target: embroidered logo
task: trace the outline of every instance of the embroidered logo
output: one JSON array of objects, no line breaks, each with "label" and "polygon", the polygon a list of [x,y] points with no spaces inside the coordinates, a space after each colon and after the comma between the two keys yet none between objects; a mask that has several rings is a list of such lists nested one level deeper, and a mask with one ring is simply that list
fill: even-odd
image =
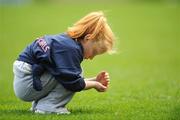
[{"label": "embroidered logo", "polygon": [[37,42],[38,44],[44,52],[47,52],[50,48],[47,43],[43,38],[36,38],[38,39]]}]

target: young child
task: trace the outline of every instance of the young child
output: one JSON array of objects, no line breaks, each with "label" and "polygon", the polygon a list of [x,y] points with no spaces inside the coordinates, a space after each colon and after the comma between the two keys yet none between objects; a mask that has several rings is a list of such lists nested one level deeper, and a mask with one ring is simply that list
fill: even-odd
[{"label": "young child", "polygon": [[71,113],[64,107],[70,101],[76,91],[77,92],[94,88],[99,92],[104,92],[107,90],[109,83],[109,74],[104,71],[100,72],[95,78],[84,79],[82,75],[82,70],[80,65],[83,59],[92,59],[96,56],[112,50],[114,38],[113,32],[107,23],[106,19],[103,12],[92,12],[87,15],[81,19],[77,22],[64,33],[56,35],[48,35],[38,38],[32,43],[26,47],[24,51],[19,55],[18,59],[14,62],[13,66],[14,78],[14,87],[15,95],[19,98],[25,101],[33,102],[31,110],[36,113],[40,113],[44,114],[49,113],[63,114],[67,114]]}]

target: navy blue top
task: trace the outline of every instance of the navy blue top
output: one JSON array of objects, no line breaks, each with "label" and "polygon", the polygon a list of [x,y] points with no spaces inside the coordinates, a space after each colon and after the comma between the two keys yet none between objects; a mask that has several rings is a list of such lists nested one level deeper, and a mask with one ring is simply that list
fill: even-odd
[{"label": "navy blue top", "polygon": [[85,87],[85,83],[84,79],[81,75],[82,70],[80,65],[83,59],[83,49],[82,45],[66,35],[67,34],[60,34],[56,35],[47,35],[41,38],[39,38],[25,48],[25,49],[19,56],[18,60],[26,62],[32,65],[33,82],[33,86],[36,90],[40,90],[43,89],[41,84],[40,77],[43,73],[44,71],[48,71],[54,76],[57,81],[63,85],[66,89],[77,92],[77,91],[81,91]]}]

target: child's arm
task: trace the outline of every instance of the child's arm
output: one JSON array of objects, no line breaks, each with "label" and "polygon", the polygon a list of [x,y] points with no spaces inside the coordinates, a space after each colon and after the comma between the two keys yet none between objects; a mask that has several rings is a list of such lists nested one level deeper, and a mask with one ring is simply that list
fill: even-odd
[{"label": "child's arm", "polygon": [[109,80],[109,74],[107,72],[103,71],[99,73],[96,77],[90,78],[86,78],[85,81],[86,87],[85,85],[85,90],[89,89],[94,88],[98,91],[101,92],[105,92],[108,87],[109,83],[110,78]]},{"label": "child's arm", "polygon": [[107,88],[107,87],[96,81],[91,81],[85,80],[85,85],[86,83],[84,90],[88,90],[89,89],[94,88],[99,92],[105,92]]},{"label": "child's arm", "polygon": [[86,81],[96,81],[96,77],[91,77],[93,78],[85,78]]},{"label": "child's arm", "polygon": [[110,82],[109,83],[110,80],[109,73],[104,71],[100,72],[96,77],[88,78],[84,79],[87,81],[95,81],[99,82],[105,86],[108,87],[108,86]]}]

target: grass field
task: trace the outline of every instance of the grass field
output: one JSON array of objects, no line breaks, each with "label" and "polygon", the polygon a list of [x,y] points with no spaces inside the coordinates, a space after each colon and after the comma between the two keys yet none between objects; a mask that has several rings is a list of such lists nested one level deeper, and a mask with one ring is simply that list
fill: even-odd
[{"label": "grass field", "polygon": [[[100,2],[96,4],[92,3],[87,4],[83,3],[65,4],[56,5],[52,4],[37,4],[21,6],[1,6],[0,9],[0,62],[0,120],[29,120],[33,119],[44,120],[112,120],[180,120],[180,8],[179,4],[155,3],[136,3],[132,4],[126,3],[106,3],[102,4]],[[71,115],[40,115],[34,114],[28,111],[32,103],[28,103],[21,101],[14,96],[12,84],[13,82],[12,63],[28,43],[32,42],[35,38],[47,34],[55,34],[63,32],[77,20],[89,12],[103,9],[107,15],[108,20],[117,38],[116,46],[118,49],[116,54],[112,55],[106,55],[99,56],[92,61],[84,61],[83,65],[85,76],[91,77],[102,70],[106,70],[110,73],[111,79],[111,83],[108,92],[104,93],[99,93],[94,90],[79,92],[76,95],[67,107],[69,108],[72,113]]]}]

